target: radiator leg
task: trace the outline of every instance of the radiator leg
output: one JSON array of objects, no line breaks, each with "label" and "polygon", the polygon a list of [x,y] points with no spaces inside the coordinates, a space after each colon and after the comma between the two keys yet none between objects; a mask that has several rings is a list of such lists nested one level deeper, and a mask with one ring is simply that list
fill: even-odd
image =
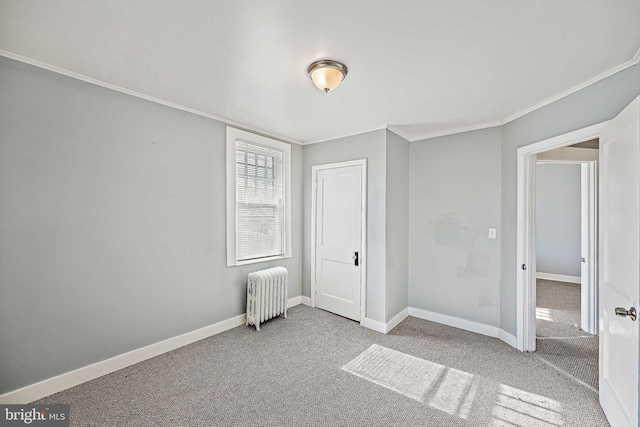
[{"label": "radiator leg", "polygon": [[285,319],[287,318],[288,300],[288,282],[287,277],[288,273],[285,273],[284,292],[284,315]]},{"label": "radiator leg", "polygon": [[288,300],[288,271],[284,269],[284,302],[285,300],[284,307],[284,315],[285,319],[287,318]]},{"label": "radiator leg", "polygon": [[253,294],[254,302],[254,325],[256,326],[256,330],[259,331],[259,324],[262,319],[262,304],[263,294],[262,292],[263,288],[262,284],[257,284],[254,290],[254,296]]},{"label": "radiator leg", "polygon": [[253,311],[253,304],[252,285],[251,280],[249,280],[247,286],[247,300],[246,315],[246,319],[245,326],[249,326],[251,322],[249,321],[252,317]]}]

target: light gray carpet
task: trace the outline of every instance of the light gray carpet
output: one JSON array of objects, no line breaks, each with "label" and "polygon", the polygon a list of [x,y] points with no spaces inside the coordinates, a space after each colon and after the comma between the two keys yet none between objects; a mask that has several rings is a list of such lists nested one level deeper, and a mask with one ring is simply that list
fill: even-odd
[{"label": "light gray carpet", "polygon": [[581,381],[592,387],[593,389],[598,390],[598,358],[599,344],[597,335],[589,337],[578,337],[558,339],[543,339],[537,340],[537,346],[536,355],[551,363]]},{"label": "light gray carpet", "polygon": [[364,328],[357,323],[320,310],[298,305],[289,311],[289,319],[275,319],[264,324],[258,333],[255,328],[242,326],[43,399],[37,403],[65,403],[71,405],[71,424],[75,426],[249,426],[254,425],[311,426],[608,426],[595,393],[575,384],[531,355],[523,354],[496,339],[410,317],[386,336]]},{"label": "light gray carpet", "polygon": [[596,390],[598,389],[598,337],[587,333],[580,329],[581,316],[580,285],[570,283],[537,279],[536,300],[536,334],[538,338],[536,345],[536,355],[548,363]]},{"label": "light gray carpet", "polygon": [[536,281],[536,336],[541,337],[561,337],[592,336],[580,329],[581,318],[580,307],[580,285],[578,284],[538,279]]}]

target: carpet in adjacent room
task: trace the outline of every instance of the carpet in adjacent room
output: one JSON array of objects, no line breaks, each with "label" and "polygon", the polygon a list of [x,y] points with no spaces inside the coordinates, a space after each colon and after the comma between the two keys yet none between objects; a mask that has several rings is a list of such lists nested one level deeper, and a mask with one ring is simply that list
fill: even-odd
[{"label": "carpet in adjacent room", "polygon": [[536,336],[541,337],[559,337],[592,336],[580,328],[581,320],[581,286],[580,284],[538,279],[536,281]]}]

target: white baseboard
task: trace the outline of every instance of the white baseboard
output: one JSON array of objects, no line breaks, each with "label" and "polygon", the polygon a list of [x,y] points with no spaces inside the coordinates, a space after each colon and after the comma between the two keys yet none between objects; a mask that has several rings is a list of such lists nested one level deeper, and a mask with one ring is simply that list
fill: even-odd
[{"label": "white baseboard", "polygon": [[581,284],[581,276],[573,276],[563,275],[548,273],[540,272],[536,272],[536,278],[545,280],[549,280],[565,282]]},{"label": "white baseboard", "polygon": [[361,321],[361,325],[365,327],[376,331],[384,334],[388,333],[400,323],[409,316],[409,308],[405,308],[388,322],[386,323],[380,322],[366,317]]},{"label": "white baseboard", "polygon": [[517,342],[516,337],[505,331],[497,327],[484,324],[456,317],[417,308],[409,307],[408,311],[409,315],[415,317],[473,332],[499,339],[509,345],[515,348]]},{"label": "white baseboard", "polygon": [[388,322],[386,324],[386,332],[384,333],[388,333],[393,329],[400,323],[409,316],[409,308],[405,308]]},{"label": "white baseboard", "polygon": [[296,296],[298,297],[289,298],[288,301],[288,308],[294,307],[294,306],[302,304],[302,296]]},{"label": "white baseboard", "polygon": [[384,334],[386,333],[386,324],[366,317],[360,322],[361,326],[362,326]]},{"label": "white baseboard", "polygon": [[302,304],[307,306],[311,306],[311,299],[310,297],[302,296],[301,298]]},{"label": "white baseboard", "polygon": [[[107,359],[24,387],[4,394],[0,395],[0,404],[26,404],[64,390],[154,357],[206,338],[245,324],[246,314],[242,314],[232,318],[171,338],[134,350]],[[298,296],[288,300],[288,308],[303,303],[303,297]]]},{"label": "white baseboard", "polygon": [[517,348],[517,337],[501,329],[499,329],[498,332],[498,338],[502,341],[511,346],[515,348]]},{"label": "white baseboard", "polygon": [[498,328],[473,321],[468,320],[452,316],[421,309],[409,307],[409,315],[423,319],[469,331],[497,338],[498,336]]}]

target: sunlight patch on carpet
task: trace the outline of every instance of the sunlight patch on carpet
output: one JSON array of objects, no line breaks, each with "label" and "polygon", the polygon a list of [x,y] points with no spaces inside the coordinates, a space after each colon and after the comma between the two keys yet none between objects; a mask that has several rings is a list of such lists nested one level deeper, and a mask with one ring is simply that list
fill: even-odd
[{"label": "sunlight patch on carpet", "polygon": [[[448,414],[467,419],[470,415],[479,390],[479,379],[472,374],[413,356],[385,347],[374,344],[340,369]],[[561,404],[553,399],[501,384],[496,392],[492,390],[491,397],[495,397],[495,403],[492,409],[490,426],[529,426],[560,427],[564,426]]]},{"label": "sunlight patch on carpet", "polygon": [[456,415],[462,418],[467,418],[471,410],[478,386],[472,374],[451,368],[378,345],[374,344],[341,369],[410,398],[452,415]]},{"label": "sunlight patch on carpet", "polygon": [[552,399],[532,393],[504,385],[500,385],[497,401],[492,410],[493,419],[490,426],[529,426],[534,425],[542,427],[559,427],[564,426],[564,421],[562,415],[562,407],[560,403]]},{"label": "sunlight patch on carpet", "polygon": [[548,321],[553,321],[552,315],[551,313],[551,309],[545,308],[536,307],[536,319]]}]

